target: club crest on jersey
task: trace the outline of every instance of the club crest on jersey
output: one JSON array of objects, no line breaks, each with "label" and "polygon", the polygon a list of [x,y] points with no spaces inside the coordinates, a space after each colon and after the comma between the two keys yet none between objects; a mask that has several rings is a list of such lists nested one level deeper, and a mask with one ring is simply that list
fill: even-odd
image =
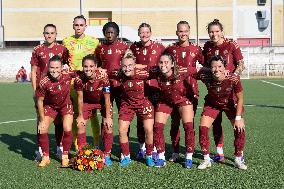
[{"label": "club crest on jersey", "polygon": [[133,87],[133,83],[130,81],[129,80],[128,85],[129,87]]},{"label": "club crest on jersey", "polygon": [[156,54],[156,51],[154,50],[153,49],[152,54]]},{"label": "club crest on jersey", "polygon": [[112,50],[110,48],[107,52],[108,54],[112,54]]},{"label": "club crest on jersey", "polygon": [[58,85],[57,88],[59,90],[61,90],[61,85]]},{"label": "club crest on jersey", "polygon": [[117,49],[116,48],[116,53],[121,54],[121,50]]},{"label": "club crest on jersey", "polygon": [[143,51],[143,55],[147,55],[147,49],[144,49]]},{"label": "club crest on jersey", "polygon": [[186,55],[186,52],[182,52],[182,58],[184,59]]},{"label": "club crest on jersey", "polygon": [[191,52],[190,51],[190,56],[194,58],[195,57],[195,53]]},{"label": "club crest on jersey", "polygon": [[49,53],[49,58],[51,58],[55,55],[53,53]]},{"label": "club crest on jersey", "polygon": [[167,86],[170,85],[170,81],[167,81],[166,84]]}]

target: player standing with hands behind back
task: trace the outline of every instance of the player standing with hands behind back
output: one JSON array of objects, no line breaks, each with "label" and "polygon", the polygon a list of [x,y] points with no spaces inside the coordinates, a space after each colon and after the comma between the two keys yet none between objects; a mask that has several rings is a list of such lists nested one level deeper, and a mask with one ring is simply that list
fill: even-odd
[{"label": "player standing with hands behind back", "polygon": [[[89,54],[94,54],[95,50],[99,43],[98,39],[95,38],[84,34],[85,30],[87,26],[86,23],[86,19],[83,15],[79,15],[74,18],[73,23],[73,28],[75,32],[75,34],[71,36],[64,39],[63,42],[64,46],[68,49],[69,53],[69,63],[71,70],[82,70],[82,58]],[[94,141],[94,145],[96,146],[98,145],[99,137],[99,123],[98,118],[95,114],[91,119],[91,123],[93,131]],[[74,119],[76,119],[78,115],[77,100],[76,92],[73,88],[73,90],[71,90],[71,95],[74,107]],[[77,140],[77,129],[76,120],[74,120],[73,123],[73,137],[75,148],[78,149]]]}]

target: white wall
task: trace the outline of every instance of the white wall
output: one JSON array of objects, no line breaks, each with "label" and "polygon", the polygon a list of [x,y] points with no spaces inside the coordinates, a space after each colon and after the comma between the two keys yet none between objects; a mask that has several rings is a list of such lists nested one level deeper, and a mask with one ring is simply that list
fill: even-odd
[{"label": "white wall", "polygon": [[[244,73],[248,70],[250,70],[250,75],[261,75],[266,76],[266,64],[281,64],[276,68],[278,69],[276,74],[284,76],[284,47],[244,47],[242,49],[245,60],[248,65],[249,61],[249,68],[247,65],[247,70]],[[30,73],[30,61],[32,49],[0,49],[0,81],[15,81],[15,76],[20,67],[24,66],[27,71],[28,76]]]},{"label": "white wall", "polygon": [[11,81],[15,80],[15,77],[18,71],[23,65],[26,70],[27,70],[28,78],[30,73],[31,68],[30,64],[30,60],[32,52],[33,49],[1,49],[0,52],[0,80],[3,81]]}]

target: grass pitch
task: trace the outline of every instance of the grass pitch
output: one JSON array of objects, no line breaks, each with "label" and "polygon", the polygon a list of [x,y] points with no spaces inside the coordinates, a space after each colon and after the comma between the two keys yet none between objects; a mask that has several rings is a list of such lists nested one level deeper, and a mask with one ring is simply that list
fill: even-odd
[{"label": "grass pitch", "polygon": [[[123,188],[207,188],[211,187],[222,188],[284,188],[284,132],[283,128],[284,118],[284,88],[257,80],[242,80],[245,93],[245,116],[247,139],[245,154],[248,170],[242,171],[233,167],[233,131],[226,117],[223,115],[223,127],[225,135],[225,153],[226,159],[225,164],[215,164],[210,168],[201,171],[196,168],[202,159],[198,138],[198,126],[203,104],[203,98],[206,92],[203,84],[199,85],[201,93],[195,126],[196,134],[196,153],[193,158],[194,164],[193,169],[183,169],[183,162],[175,163],[167,162],[167,166],[162,168],[147,168],[144,162],[134,161],[138,147],[135,124],[132,124],[130,137],[131,147],[131,155],[134,160],[129,167],[121,168],[119,163],[120,152],[117,133],[117,115],[115,119],[115,134],[113,152],[114,165],[92,173],[81,172],[70,169],[59,169],[60,162],[54,156],[55,151],[54,128],[50,127],[50,142],[52,163],[47,168],[38,168],[34,159],[34,152],[36,148],[36,128],[34,119],[35,115],[32,98],[32,90],[30,84],[0,84],[0,163],[0,188]],[[171,150],[169,131],[169,123],[165,128],[167,158],[170,158]],[[284,86],[284,80],[265,80],[279,85]],[[181,153],[184,153],[183,131],[182,130]],[[90,128],[87,129],[88,141],[92,141]],[[211,152],[215,151],[214,143],[211,139]]]}]

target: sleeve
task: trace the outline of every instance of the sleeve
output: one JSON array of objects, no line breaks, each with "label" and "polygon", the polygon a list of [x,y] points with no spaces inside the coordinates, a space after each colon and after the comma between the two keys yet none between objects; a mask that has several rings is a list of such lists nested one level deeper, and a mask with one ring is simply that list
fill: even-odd
[{"label": "sleeve", "polygon": [[98,62],[98,67],[101,67],[102,65],[101,56],[100,58],[101,45],[98,45],[96,49],[95,50],[95,56]]},{"label": "sleeve", "polygon": [[32,66],[38,66],[39,62],[36,50],[35,49],[32,53],[32,55],[30,63]]},{"label": "sleeve", "polygon": [[235,93],[238,93],[243,91],[243,88],[241,83],[240,76],[234,76],[233,80],[234,84],[234,87],[233,85]]},{"label": "sleeve", "polygon": [[65,64],[69,65],[70,60],[69,57],[69,52],[66,47],[64,47],[62,57],[63,64]]},{"label": "sleeve", "polygon": [[102,77],[103,89],[103,93],[106,94],[106,93],[110,93],[110,82],[107,75],[103,78]]},{"label": "sleeve", "polygon": [[208,67],[208,61],[209,61],[207,57],[207,52],[208,54],[206,42],[205,44],[202,51],[203,59],[203,63],[201,65],[204,67]]},{"label": "sleeve", "polygon": [[232,47],[232,53],[234,61],[235,66],[237,66],[237,62],[243,59],[243,58],[240,47],[239,46],[234,40],[232,43],[231,41]]},{"label": "sleeve", "polygon": [[198,60],[199,64],[204,65],[204,57],[202,51],[200,47],[198,47],[197,58],[197,62]]},{"label": "sleeve", "polygon": [[41,80],[39,84],[39,87],[37,87],[36,92],[36,96],[39,97],[45,97],[46,90],[45,83],[44,85],[43,80]]}]

